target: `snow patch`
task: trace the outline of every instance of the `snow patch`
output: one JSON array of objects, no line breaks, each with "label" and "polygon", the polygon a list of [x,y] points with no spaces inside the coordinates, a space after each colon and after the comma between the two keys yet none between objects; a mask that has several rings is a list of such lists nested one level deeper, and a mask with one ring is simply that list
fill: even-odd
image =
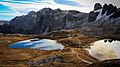
[{"label": "snow patch", "polygon": [[100,9],[93,12],[99,12],[98,17],[97,15],[96,21],[100,19],[102,16],[102,9]]}]

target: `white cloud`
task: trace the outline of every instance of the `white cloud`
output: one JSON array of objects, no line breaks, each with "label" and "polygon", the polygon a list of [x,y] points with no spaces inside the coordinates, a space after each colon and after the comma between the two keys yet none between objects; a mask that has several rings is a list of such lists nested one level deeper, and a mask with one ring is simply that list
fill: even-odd
[{"label": "white cloud", "polygon": [[[77,5],[77,7],[75,6],[65,5],[56,3],[56,2],[53,1],[55,0],[42,0],[38,2],[31,2],[26,4],[16,3],[4,2],[0,2],[0,4],[10,7],[10,9],[14,11],[13,13],[5,15],[7,16],[8,15],[12,15],[10,16],[14,15],[12,16],[18,16],[25,15],[30,11],[38,11],[46,7],[46,8],[50,7],[49,8],[55,9],[59,8],[63,10],[77,10],[81,12],[89,12],[91,9],[92,8],[87,6],[83,6],[83,5],[78,7]],[[77,0],[70,0],[68,1],[78,2],[79,4],[81,3]],[[4,15],[6,14],[5,12]]]}]

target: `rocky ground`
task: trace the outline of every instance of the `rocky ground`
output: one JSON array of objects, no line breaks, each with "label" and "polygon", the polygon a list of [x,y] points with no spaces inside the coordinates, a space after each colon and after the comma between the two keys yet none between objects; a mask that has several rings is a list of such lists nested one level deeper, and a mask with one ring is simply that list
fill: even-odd
[{"label": "rocky ground", "polygon": [[[41,35],[30,35],[14,34],[0,34],[0,66],[5,66],[5,67],[9,66],[16,67],[26,67],[30,66],[43,67],[91,67],[96,67],[102,65],[108,65],[108,61],[102,61],[104,62],[99,61],[96,59],[90,56],[86,50],[84,48],[88,46],[89,44],[90,43],[100,39],[104,39],[104,37],[96,36],[87,36],[80,32],[81,31],[71,30],[63,30],[61,31],[56,31],[49,33],[45,33]],[[31,38],[48,39],[52,39],[56,40],[60,43],[64,45],[66,47],[62,50],[50,51],[44,50],[26,49],[14,49],[8,48],[8,46],[9,44],[24,40],[28,39]],[[109,64],[113,63],[114,61],[117,65],[119,60],[116,61],[116,63],[114,60],[110,61],[109,60]],[[114,63],[113,65],[115,65]]]}]

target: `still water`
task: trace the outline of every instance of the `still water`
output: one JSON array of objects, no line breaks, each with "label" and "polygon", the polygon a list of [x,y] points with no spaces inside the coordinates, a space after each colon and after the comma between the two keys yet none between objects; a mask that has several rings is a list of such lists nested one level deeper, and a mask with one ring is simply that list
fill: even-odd
[{"label": "still water", "polygon": [[61,50],[65,47],[64,46],[58,43],[57,42],[56,40],[44,39],[41,40],[37,39],[31,39],[23,41],[22,41],[8,45],[10,46],[7,47],[12,48],[29,48],[33,49],[46,50]]},{"label": "still water", "polygon": [[89,49],[87,49],[90,55],[97,59],[102,61],[103,60],[114,59],[118,59],[119,58],[120,60],[120,41],[116,40],[108,39],[103,39],[105,40],[101,40],[91,43],[91,45]]}]

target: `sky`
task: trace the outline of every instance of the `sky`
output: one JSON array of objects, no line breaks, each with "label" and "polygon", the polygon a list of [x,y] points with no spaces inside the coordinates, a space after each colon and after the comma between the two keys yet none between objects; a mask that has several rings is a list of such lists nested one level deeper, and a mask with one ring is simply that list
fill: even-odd
[{"label": "sky", "polygon": [[120,7],[120,0],[0,0],[0,20],[10,20],[14,18],[16,16],[26,15],[29,11],[36,11],[41,10],[41,9],[46,7],[46,8],[50,7],[49,8],[55,9],[59,8],[63,10],[77,10],[81,12],[85,12],[88,13],[93,10],[94,4],[97,3],[101,3],[103,5],[104,3],[116,5],[118,7]]}]

